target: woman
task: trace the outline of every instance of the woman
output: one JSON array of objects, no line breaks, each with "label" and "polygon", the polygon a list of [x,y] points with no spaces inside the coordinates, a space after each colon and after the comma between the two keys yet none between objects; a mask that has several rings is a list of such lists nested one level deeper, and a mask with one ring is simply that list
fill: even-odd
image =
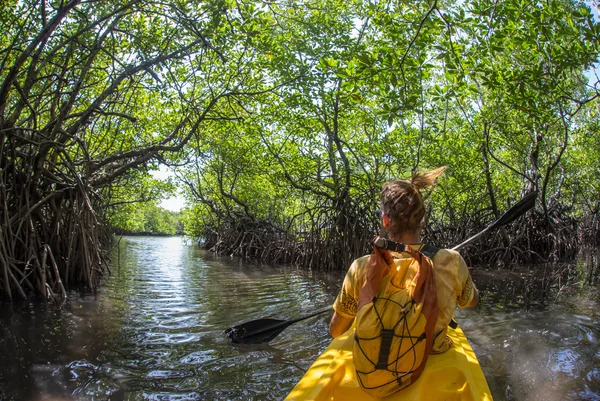
[{"label": "woman", "polygon": [[[425,173],[415,172],[410,180],[396,180],[385,183],[381,195],[382,223],[389,239],[408,245],[417,250],[422,248],[421,236],[425,213],[424,199],[420,190],[434,186],[446,167],[439,168]],[[433,258],[438,306],[438,316],[435,327],[436,335],[432,351],[434,353],[441,353],[450,348],[452,343],[446,332],[453,315],[456,305],[462,308],[477,306],[479,298],[478,292],[473,283],[465,262],[458,252],[448,249],[440,249]],[[350,267],[333,307],[335,312],[331,320],[329,329],[332,337],[337,337],[349,329],[353,322],[359,305],[360,291],[365,283],[369,263],[369,254],[354,261]],[[392,257],[396,259],[411,258],[408,254],[391,252]],[[408,275],[416,275],[417,271],[411,271]]]}]

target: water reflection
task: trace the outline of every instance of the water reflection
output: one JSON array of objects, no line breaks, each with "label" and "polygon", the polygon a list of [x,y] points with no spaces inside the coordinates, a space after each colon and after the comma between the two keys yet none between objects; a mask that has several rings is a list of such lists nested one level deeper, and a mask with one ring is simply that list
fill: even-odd
[{"label": "water reflection", "polygon": [[221,332],[232,324],[263,317],[296,317],[332,302],[333,298],[322,278],[302,271],[264,266],[252,266],[246,263],[207,256],[194,247],[185,245],[180,238],[143,238],[129,237],[122,240],[114,259],[113,274],[96,296],[75,297],[60,311],[50,311],[40,306],[22,305],[15,311],[4,311],[0,345],[4,356],[0,374],[0,388],[9,398],[27,400],[50,396],[84,400],[118,398],[130,400],[205,399],[257,400],[282,398],[300,377],[319,351],[327,345],[327,316],[315,318],[298,327],[290,327],[269,345],[251,346],[231,346]]},{"label": "water reflection", "polygon": [[562,301],[540,309],[507,308],[495,303],[485,303],[478,309],[471,311],[459,311],[463,325],[484,370],[487,379],[496,400],[533,400],[548,401],[571,400],[600,400],[600,385],[596,373],[600,365],[598,335],[600,331],[598,304],[593,294],[573,295],[566,293]]},{"label": "water reflection", "polygon": [[[284,397],[328,343],[327,314],[291,326],[268,345],[230,345],[222,334],[223,329],[242,322],[265,317],[288,318],[303,315],[332,303],[344,273],[325,275],[295,269],[256,265],[207,254],[177,238],[124,237],[114,257],[113,273],[96,296],[79,297],[72,293],[69,303],[59,310],[31,304],[2,304],[0,314],[0,351],[3,359],[0,368],[0,399],[31,400],[49,399],[112,400],[278,400]],[[600,351],[598,345],[598,301],[593,294],[574,295],[560,294],[561,304],[552,304],[557,292],[555,273],[536,281],[518,273],[473,272],[484,296],[481,306],[473,310],[458,311],[458,319],[474,346],[496,400],[600,400]]]}]

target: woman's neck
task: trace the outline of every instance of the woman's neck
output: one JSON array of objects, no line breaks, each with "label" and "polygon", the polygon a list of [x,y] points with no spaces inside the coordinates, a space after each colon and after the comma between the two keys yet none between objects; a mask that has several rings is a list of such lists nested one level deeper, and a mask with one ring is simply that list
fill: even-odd
[{"label": "woman's neck", "polygon": [[399,237],[395,238],[395,240],[404,244],[417,244],[421,243],[421,233],[419,229],[418,231],[412,232],[405,232],[401,235]]}]

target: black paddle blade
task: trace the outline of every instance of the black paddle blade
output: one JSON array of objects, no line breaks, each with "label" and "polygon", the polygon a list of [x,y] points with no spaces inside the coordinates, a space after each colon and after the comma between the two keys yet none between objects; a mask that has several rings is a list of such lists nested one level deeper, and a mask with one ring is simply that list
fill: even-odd
[{"label": "black paddle blade", "polygon": [[304,316],[289,320],[269,319],[260,319],[240,324],[227,329],[223,332],[229,338],[232,343],[255,344],[266,343],[270,341],[274,338],[286,328],[294,323],[331,311],[331,306]]},{"label": "black paddle blade", "polygon": [[233,332],[237,334],[230,335],[230,332],[227,331],[232,329],[226,330],[226,335],[230,338],[231,343],[238,344],[261,344],[268,343],[283,331],[286,327],[279,327],[279,328],[268,331],[258,333],[254,334],[244,335],[239,335],[238,332]]},{"label": "black paddle blade", "polygon": [[527,195],[505,213],[488,228],[490,229],[506,225],[513,221],[522,215],[534,206],[537,196],[537,191],[533,191]]},{"label": "black paddle blade", "polygon": [[284,320],[274,319],[259,319],[231,327],[225,330],[225,334],[232,343],[247,344],[257,344],[269,342],[291,324],[290,322]]}]

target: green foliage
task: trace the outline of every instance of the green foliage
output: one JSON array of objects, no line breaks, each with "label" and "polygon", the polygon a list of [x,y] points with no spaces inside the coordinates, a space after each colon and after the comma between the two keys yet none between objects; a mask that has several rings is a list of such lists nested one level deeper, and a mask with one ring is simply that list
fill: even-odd
[{"label": "green foliage", "polygon": [[176,188],[172,178],[165,181],[153,178],[149,171],[137,170],[131,170],[111,186],[109,190],[105,190],[105,196],[111,200],[105,211],[111,227],[118,232],[130,234],[170,235],[183,234],[183,226],[180,212],[172,212],[158,206],[157,200],[174,195]]},{"label": "green foliage", "polygon": [[147,235],[183,235],[184,229],[181,219],[181,212],[176,212],[170,211],[158,206],[152,201],[147,203],[135,203],[123,204],[117,207],[111,218],[111,225],[115,231],[119,233]]},{"label": "green foliage", "polygon": [[[252,37],[258,61],[270,80],[280,83],[275,91],[244,99],[226,112],[232,121],[211,125],[211,136],[199,139],[189,151],[195,161],[183,171],[191,200],[201,203],[189,213],[197,217],[187,234],[204,238],[226,222],[246,216],[275,222],[301,241],[305,232],[322,227],[342,227],[341,222],[359,211],[377,209],[379,188],[386,180],[410,176],[411,171],[446,165],[451,168],[430,199],[432,213],[429,219],[440,227],[458,227],[466,221],[488,222],[529,190],[540,190],[540,206],[545,216],[560,203],[572,205],[574,213],[598,213],[598,201],[585,201],[598,186],[596,162],[598,143],[598,83],[588,81],[583,72],[597,64],[600,51],[600,25],[588,7],[580,2],[558,0],[542,4],[509,0],[493,4],[477,0],[457,3],[416,3],[364,1],[325,1],[275,2],[260,10],[266,29]],[[328,229],[325,237],[336,231]]]}]

